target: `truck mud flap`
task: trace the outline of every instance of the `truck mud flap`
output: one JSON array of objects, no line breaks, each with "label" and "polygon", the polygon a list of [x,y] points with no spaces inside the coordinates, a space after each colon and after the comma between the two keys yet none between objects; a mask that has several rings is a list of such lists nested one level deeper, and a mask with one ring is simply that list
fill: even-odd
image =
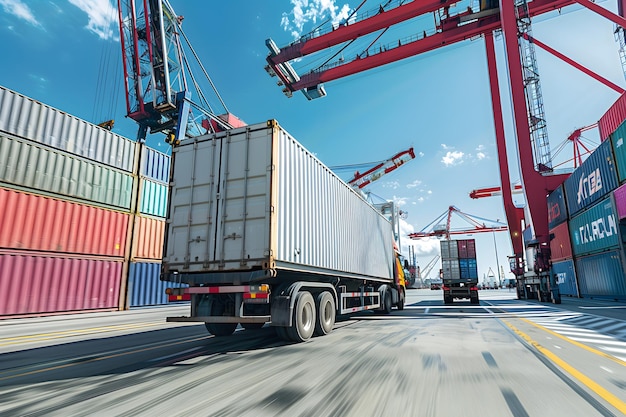
[{"label": "truck mud flap", "polygon": [[277,296],[272,300],[271,311],[271,324],[274,326],[279,326],[288,327],[292,325],[292,313],[290,304],[291,298],[290,296]]}]

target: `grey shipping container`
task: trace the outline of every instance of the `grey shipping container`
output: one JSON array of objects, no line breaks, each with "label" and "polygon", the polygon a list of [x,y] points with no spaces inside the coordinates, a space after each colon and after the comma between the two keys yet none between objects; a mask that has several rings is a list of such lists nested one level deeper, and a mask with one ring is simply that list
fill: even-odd
[{"label": "grey shipping container", "polygon": [[99,205],[112,206],[116,208],[130,209],[133,179],[131,174],[56,150],[51,149],[32,142],[8,136],[0,133],[0,182],[10,186],[78,199]]},{"label": "grey shipping container", "polygon": [[104,164],[129,172],[133,172],[136,148],[136,142],[59,110],[0,86],[0,131],[33,141]]},{"label": "grey shipping container", "polygon": [[620,251],[616,251],[604,252],[599,254],[576,258],[576,268],[581,296],[586,297],[597,297],[626,300],[626,278],[624,274],[622,257]]},{"label": "grey shipping container", "polygon": [[569,225],[573,254],[577,256],[608,250],[619,247],[620,239],[619,226],[612,197],[610,196],[574,217],[570,221]]},{"label": "grey shipping container", "polygon": [[[389,221],[284,130],[274,121],[262,123],[185,141],[173,151],[173,176],[163,263],[167,273],[177,271],[176,278],[184,282],[195,284],[201,279],[233,280],[223,272],[243,271],[247,280],[254,281],[256,276],[246,271],[258,270],[260,278],[266,270],[272,270],[353,278],[366,278],[383,282],[393,282],[393,230]],[[368,242],[358,252],[354,247],[360,242]]]},{"label": "grey shipping container", "polygon": [[442,262],[443,277],[444,281],[448,279],[461,279],[461,270],[458,259],[443,259]]},{"label": "grey shipping container", "polygon": [[599,145],[593,153],[565,180],[564,185],[568,209],[570,217],[599,200],[618,186],[618,182],[617,175],[612,153],[611,141],[605,141]]},{"label": "grey shipping container", "polygon": [[564,295],[575,296],[579,295],[574,266],[574,263],[572,259],[563,260],[563,261],[552,263],[552,270],[555,276],[556,281],[558,285],[560,294]]},{"label": "grey shipping container", "polygon": [[443,240],[440,242],[441,254],[442,259],[458,259],[459,256],[457,242],[456,240]]},{"label": "grey shipping container", "polygon": [[565,195],[563,189],[563,185],[561,184],[551,193],[547,196],[548,214],[549,228],[551,229],[560,224],[566,221],[568,217],[567,212],[565,199]]}]

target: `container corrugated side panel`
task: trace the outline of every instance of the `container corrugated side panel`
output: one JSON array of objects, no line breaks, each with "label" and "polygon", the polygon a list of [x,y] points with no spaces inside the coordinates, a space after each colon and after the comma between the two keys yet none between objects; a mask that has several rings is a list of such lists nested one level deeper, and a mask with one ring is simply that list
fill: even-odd
[{"label": "container corrugated side panel", "polygon": [[122,262],[107,260],[86,259],[63,257],[52,257],[34,253],[30,255],[4,253],[0,255],[0,315],[15,315],[101,309],[117,309],[118,304],[122,270]]},{"label": "container corrugated side panel", "polygon": [[626,119],[626,93],[623,93],[616,101],[598,121],[598,126],[601,140],[606,140]]},{"label": "container corrugated side panel", "polygon": [[461,271],[458,259],[449,259],[447,260],[442,260],[443,278],[446,279],[461,279]]},{"label": "container corrugated side panel", "polygon": [[141,181],[141,194],[140,211],[141,213],[159,217],[165,217],[167,213],[168,191],[168,186],[166,185],[142,178]]},{"label": "container corrugated side panel", "polygon": [[572,248],[574,254],[578,256],[611,249],[619,246],[620,242],[620,235],[613,202],[611,196],[605,199],[572,218],[569,223]]},{"label": "container corrugated side panel", "polygon": [[152,148],[147,147],[143,147],[142,166],[142,170],[141,175],[145,176],[148,178],[165,183],[169,183],[170,165],[170,157],[167,155]]},{"label": "container corrugated side panel", "polygon": [[626,183],[615,190],[613,194],[616,207],[616,211],[620,220],[626,218]]},{"label": "container corrugated side panel", "polygon": [[564,185],[568,210],[571,218],[581,210],[591,205],[618,187],[617,173],[613,159],[611,145],[611,141],[605,141],[599,145],[591,155],[565,180]]},{"label": "container corrugated side panel", "polygon": [[70,153],[96,161],[132,173],[136,148],[135,142],[102,128],[15,92],[4,87],[0,86],[0,130],[33,141]]},{"label": "container corrugated side panel", "polygon": [[457,243],[458,253],[458,257],[461,258],[468,258],[467,244],[467,240],[458,240]]},{"label": "container corrugated side panel", "polygon": [[563,184],[560,184],[547,198],[548,214],[549,228],[551,229],[567,220],[567,212],[565,199],[565,195],[563,189]]},{"label": "container corrugated side panel", "polygon": [[612,251],[599,254],[577,258],[575,262],[580,292],[583,297],[602,297],[609,298],[626,299],[626,283],[620,251]]},{"label": "container corrugated side panel", "polygon": [[133,236],[133,248],[132,259],[161,259],[163,252],[165,222],[162,220],[141,216],[136,216],[135,221],[135,226]]},{"label": "container corrugated side panel", "polygon": [[[129,266],[129,289],[130,307],[137,307],[168,304],[168,298],[165,292],[165,288],[183,288],[189,286],[185,284],[160,281],[161,262],[131,262]],[[176,302],[178,303],[187,303],[189,302]]]},{"label": "container corrugated side panel", "polygon": [[0,229],[0,247],[7,248],[57,252],[76,253],[101,256],[125,257],[126,236],[129,220],[128,214],[31,194],[0,188],[0,211],[3,215],[2,227]]},{"label": "container corrugated side panel", "polygon": [[553,263],[552,269],[559,287],[559,291],[562,295],[579,296],[573,259],[562,260],[562,261]]},{"label": "container corrugated side panel", "polygon": [[467,242],[467,257],[470,258],[476,258],[476,247],[475,240],[473,239],[468,239]]},{"label": "container corrugated side panel", "polygon": [[[277,147],[278,159],[275,165],[278,179],[272,191],[277,193],[276,260],[286,268],[305,269],[309,267],[369,276],[389,280],[393,279],[393,233],[391,225],[382,214],[364,200],[349,186],[338,177],[285,131],[277,126],[274,130],[274,142]],[[355,251],[354,242],[369,242],[362,250]],[[223,235],[228,236],[229,230]]]},{"label": "container corrugated side panel", "polygon": [[450,259],[450,245],[449,241],[445,240],[441,240],[443,241],[440,241],[440,248],[441,258],[444,259]]},{"label": "container corrugated side panel", "polygon": [[551,229],[549,233],[555,237],[550,241],[551,257],[553,261],[557,261],[573,257],[572,252],[572,248],[570,234],[568,224],[566,221]]},{"label": "container corrugated side panel", "polygon": [[626,123],[622,123],[610,136],[610,141],[612,145],[615,160],[616,164],[619,182],[622,183],[626,180]]},{"label": "container corrugated side panel", "polygon": [[133,175],[56,151],[0,134],[0,161],[5,162],[0,165],[0,182],[10,185],[27,188],[38,192],[45,192],[67,197],[80,199],[87,202],[127,209],[130,209],[133,179]]}]

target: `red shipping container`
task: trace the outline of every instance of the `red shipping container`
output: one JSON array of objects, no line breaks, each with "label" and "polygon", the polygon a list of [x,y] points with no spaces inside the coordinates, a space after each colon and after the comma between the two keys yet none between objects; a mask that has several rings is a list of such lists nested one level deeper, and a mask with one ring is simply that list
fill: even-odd
[{"label": "red shipping container", "polygon": [[163,250],[165,221],[141,216],[137,216],[135,220],[135,227],[133,231],[133,253],[132,255],[133,259],[161,259]]},{"label": "red shipping container", "polygon": [[117,309],[118,305],[123,262],[105,260],[42,256],[42,254],[32,255],[4,253],[0,255],[0,316],[102,309]]},{"label": "red shipping container", "polygon": [[0,188],[0,211],[3,215],[2,229],[0,227],[0,248],[21,249],[105,256],[124,257],[129,216],[128,214],[7,189]]},{"label": "red shipping container", "polygon": [[572,258],[572,249],[569,230],[567,221],[551,229],[549,233],[555,237],[550,242],[551,255],[552,261],[556,262],[562,260]]},{"label": "red shipping container", "polygon": [[623,93],[617,100],[598,121],[598,127],[601,141],[606,140],[626,119],[626,93]]}]

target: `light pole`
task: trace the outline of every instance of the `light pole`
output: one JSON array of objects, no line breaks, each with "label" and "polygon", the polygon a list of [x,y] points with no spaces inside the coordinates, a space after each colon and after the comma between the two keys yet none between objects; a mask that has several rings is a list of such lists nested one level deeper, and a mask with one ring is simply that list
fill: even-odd
[{"label": "light pole", "polygon": [[496,259],[498,275],[498,283],[501,288],[502,285],[500,271],[500,269],[498,257],[497,246],[495,236],[495,232],[496,231],[492,232],[493,236],[494,246]]}]

